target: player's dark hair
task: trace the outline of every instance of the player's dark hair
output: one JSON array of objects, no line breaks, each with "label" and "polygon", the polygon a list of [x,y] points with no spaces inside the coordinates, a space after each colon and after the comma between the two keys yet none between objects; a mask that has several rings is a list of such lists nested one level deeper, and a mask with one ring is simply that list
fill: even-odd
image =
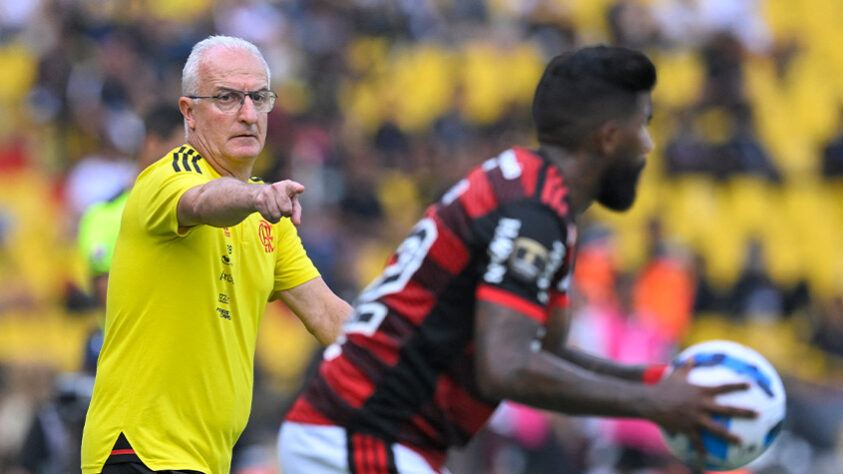
[{"label": "player's dark hair", "polygon": [[182,127],[184,118],[177,106],[170,103],[160,103],[150,108],[144,117],[144,122],[146,133],[157,137],[163,140],[167,139],[172,136],[175,130]]},{"label": "player's dark hair", "polygon": [[536,89],[532,107],[532,112],[539,142],[558,145],[567,148],[578,148],[590,132],[609,120],[626,118],[636,110],[638,94],[652,90],[656,82],[656,71],[652,62],[642,53],[624,48],[600,45],[587,47],[557,56],[550,61]]}]

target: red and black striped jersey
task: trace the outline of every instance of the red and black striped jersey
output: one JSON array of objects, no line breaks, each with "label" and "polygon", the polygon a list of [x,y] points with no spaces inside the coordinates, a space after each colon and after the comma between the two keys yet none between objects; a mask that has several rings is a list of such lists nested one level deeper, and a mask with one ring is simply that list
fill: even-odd
[{"label": "red and black striped jersey", "polygon": [[475,383],[473,358],[474,314],[478,298],[507,306],[543,324],[553,306],[565,305],[577,234],[566,185],[558,168],[540,156],[523,148],[512,148],[472,170],[425,213],[387,263],[381,275],[361,293],[352,316],[338,342],[327,349],[317,377],[312,378],[286,419],[305,423],[334,424],[413,447],[433,460],[443,460],[448,447],[464,445],[484,425],[499,401],[483,398]]}]

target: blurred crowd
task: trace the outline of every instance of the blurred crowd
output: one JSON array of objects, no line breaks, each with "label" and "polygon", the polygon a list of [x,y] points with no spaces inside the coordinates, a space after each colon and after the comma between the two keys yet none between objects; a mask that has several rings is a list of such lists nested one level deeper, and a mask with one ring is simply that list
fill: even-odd
[{"label": "blurred crowd", "polygon": [[[534,145],[529,100],[547,59],[580,44],[606,42],[644,50],[659,68],[652,128],[657,147],[642,178],[637,205],[628,214],[614,215],[596,208],[586,213],[576,272],[572,342],[596,353],[633,363],[666,361],[682,347],[705,339],[726,338],[749,344],[771,360],[787,382],[789,415],[782,438],[749,473],[838,473],[843,471],[843,173],[843,29],[843,3],[833,0],[453,0],[0,0],[0,337],[0,474],[78,472],[78,437],[94,373],[97,341],[90,338],[103,314],[92,294],[85,262],[75,248],[80,215],[91,204],[114,196],[135,179],[137,155],[145,133],[142,117],[159,103],[178,101],[182,66],[193,43],[211,34],[237,35],[257,44],[266,56],[279,101],[270,115],[267,145],[256,170],[266,181],[290,177],[307,185],[300,236],[327,283],[348,301],[379,272],[387,255],[420,215],[424,205],[452,185],[466,170],[514,144]],[[642,422],[565,418],[506,404],[480,438],[451,461],[457,473],[542,473],[685,472],[666,456],[657,428]],[[271,304],[265,316],[259,342],[253,416],[236,449],[234,465],[238,473],[275,473],[274,448],[276,431],[287,405],[318,355],[316,344],[281,304]]]}]

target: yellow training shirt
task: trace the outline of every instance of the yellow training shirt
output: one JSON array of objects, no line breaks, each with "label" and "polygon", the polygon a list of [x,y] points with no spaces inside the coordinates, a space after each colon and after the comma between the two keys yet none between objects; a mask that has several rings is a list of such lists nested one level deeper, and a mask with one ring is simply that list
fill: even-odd
[{"label": "yellow training shirt", "polygon": [[254,355],[257,332],[268,298],[274,291],[289,289],[320,276],[304,251],[294,225],[286,218],[273,226],[255,212],[236,226],[222,228],[200,225],[180,233],[177,220],[177,203],[185,191],[221,176],[190,146],[181,146],[142,172],[128,197],[113,258],[108,289],[104,343],[99,359],[93,397],[86,421],[82,445],[82,472],[98,474],[122,431],[140,459],[152,470],[195,470],[210,474],[229,474],[233,445],[246,425],[251,405]]}]

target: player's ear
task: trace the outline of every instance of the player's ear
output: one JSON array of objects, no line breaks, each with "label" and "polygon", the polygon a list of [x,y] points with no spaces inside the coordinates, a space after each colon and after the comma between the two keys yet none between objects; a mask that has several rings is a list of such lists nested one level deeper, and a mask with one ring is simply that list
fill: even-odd
[{"label": "player's ear", "polygon": [[600,152],[605,156],[613,156],[620,145],[621,141],[621,133],[620,124],[614,120],[609,120],[601,125],[595,132],[595,142]]},{"label": "player's ear", "polygon": [[195,104],[194,100],[184,96],[179,98],[179,107],[181,112],[184,117],[187,124],[190,129],[195,129],[195,119],[194,114],[195,110],[194,108]]}]

